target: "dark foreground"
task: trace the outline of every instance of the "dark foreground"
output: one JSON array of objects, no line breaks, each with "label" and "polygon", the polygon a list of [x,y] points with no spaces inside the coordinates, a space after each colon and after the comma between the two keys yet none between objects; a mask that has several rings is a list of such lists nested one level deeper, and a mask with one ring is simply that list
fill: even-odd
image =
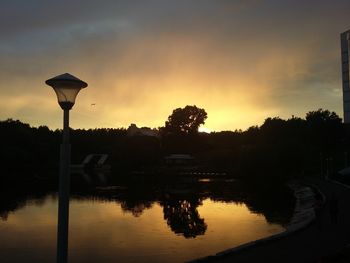
[{"label": "dark foreground", "polygon": [[[245,250],[218,258],[213,258],[207,261],[214,262],[282,262],[286,263],[291,262],[295,263],[308,262],[347,262],[342,259],[338,260],[332,255],[336,255],[339,250],[350,243],[350,207],[348,203],[350,199],[350,189],[340,185],[330,182],[322,181],[318,181],[314,182],[325,195],[327,199],[326,205],[312,225],[283,239],[281,239],[246,249]],[[332,217],[330,211],[330,198],[334,193],[338,201],[339,212],[337,213],[337,217]]]}]

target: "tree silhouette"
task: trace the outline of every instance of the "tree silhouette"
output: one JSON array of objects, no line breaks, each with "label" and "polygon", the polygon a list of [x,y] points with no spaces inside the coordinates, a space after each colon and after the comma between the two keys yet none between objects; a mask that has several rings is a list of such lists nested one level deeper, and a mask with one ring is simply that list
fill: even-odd
[{"label": "tree silhouette", "polygon": [[[187,106],[182,108],[175,109],[161,129],[161,141],[155,137],[139,136],[128,137],[125,129],[77,129],[71,131],[72,155],[72,163],[78,164],[90,153],[105,153],[109,155],[108,161],[113,164],[112,170],[127,172],[134,171],[157,171],[162,156],[167,154],[182,153],[192,154],[197,160],[196,165],[204,169],[226,172],[235,176],[241,174],[244,179],[266,178],[267,175],[272,175],[270,181],[275,180],[276,174],[280,180],[299,174],[319,173],[326,157],[334,160],[334,171],[342,169],[347,164],[350,151],[350,126],[342,123],[338,115],[334,112],[322,109],[308,112],[305,118],[298,118],[293,116],[289,119],[284,119],[277,117],[267,118],[261,126],[253,126],[244,131],[225,131],[206,134],[197,133],[199,126],[204,123],[207,118],[206,110],[193,106]],[[39,182],[42,186],[46,181],[56,185],[58,173],[59,146],[61,142],[61,130],[51,130],[47,127],[43,126],[36,128],[16,120],[9,119],[0,121],[0,133],[2,137],[0,152],[3,172],[0,176],[0,188],[15,183],[25,184],[31,182]],[[288,171],[282,174],[281,169]]]},{"label": "tree silhouette", "polygon": [[324,110],[320,108],[316,111],[311,111],[306,114],[306,121],[311,124],[316,126],[322,124],[328,123],[333,124],[339,124],[341,123],[341,119],[335,112],[331,112],[328,110]]},{"label": "tree silhouette", "polygon": [[204,124],[207,118],[207,114],[205,110],[195,106],[191,106],[187,105],[186,107],[182,108],[178,108],[174,110],[172,114],[167,118],[169,119],[165,122],[165,126],[163,132],[167,134],[194,134],[198,133],[198,129],[201,124]]}]

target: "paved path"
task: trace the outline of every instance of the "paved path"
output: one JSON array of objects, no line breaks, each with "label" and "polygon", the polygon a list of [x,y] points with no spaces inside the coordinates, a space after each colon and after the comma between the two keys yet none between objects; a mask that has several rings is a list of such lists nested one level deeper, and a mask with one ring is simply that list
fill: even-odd
[{"label": "paved path", "polygon": [[[276,240],[253,247],[219,258],[212,258],[207,262],[233,262],[237,263],[244,262],[271,262],[286,263],[290,262],[297,263],[301,263],[305,262],[310,263],[322,262],[325,257],[336,252],[336,251],[350,243],[350,189],[340,185],[331,182],[319,181],[315,183],[325,195],[327,199],[326,205],[314,223],[308,227],[282,239]],[[339,201],[339,210],[338,217],[336,222],[332,221],[330,216],[329,201],[331,194],[335,193]]]}]

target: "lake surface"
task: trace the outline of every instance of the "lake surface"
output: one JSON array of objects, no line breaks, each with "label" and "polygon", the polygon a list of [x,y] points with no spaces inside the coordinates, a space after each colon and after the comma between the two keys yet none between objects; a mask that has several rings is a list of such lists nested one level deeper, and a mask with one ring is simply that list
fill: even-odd
[{"label": "lake surface", "polygon": [[[195,184],[157,185],[148,186],[144,184],[92,188],[87,191],[77,191],[72,193],[70,205],[69,254],[69,262],[181,262],[210,255],[229,248],[283,231],[283,222],[287,222],[290,209],[281,209],[281,203],[271,204],[269,197],[255,193],[251,196],[238,189],[234,182],[213,184],[209,180]],[[0,202],[0,254],[1,262],[55,262],[56,247],[57,197],[55,193],[42,193],[39,197],[22,193],[20,197],[13,193]],[[271,200],[285,200],[274,196]]]}]

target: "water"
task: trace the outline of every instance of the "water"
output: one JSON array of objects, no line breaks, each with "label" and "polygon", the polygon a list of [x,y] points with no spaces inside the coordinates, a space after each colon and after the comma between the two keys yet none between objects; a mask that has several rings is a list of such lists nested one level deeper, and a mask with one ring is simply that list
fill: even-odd
[{"label": "water", "polygon": [[[141,184],[135,186],[109,187],[76,192],[72,194],[70,205],[69,262],[181,262],[213,254],[238,245],[283,231],[283,222],[288,221],[287,212],[277,208],[281,205],[266,205],[248,195],[243,195],[236,187],[225,185],[211,185],[206,182],[192,187],[168,186],[158,187]],[[55,192],[35,197],[24,194],[19,198],[14,194],[1,202],[0,239],[0,254],[1,262],[55,262],[57,213],[57,198]]]}]

